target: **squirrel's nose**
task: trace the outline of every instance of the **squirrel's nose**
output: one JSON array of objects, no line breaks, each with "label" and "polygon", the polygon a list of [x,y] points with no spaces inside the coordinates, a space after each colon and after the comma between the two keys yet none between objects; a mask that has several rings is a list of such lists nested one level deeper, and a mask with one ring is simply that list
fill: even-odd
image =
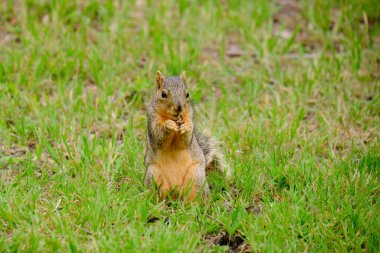
[{"label": "squirrel's nose", "polygon": [[179,113],[182,111],[182,107],[179,103],[175,109],[176,112]]}]

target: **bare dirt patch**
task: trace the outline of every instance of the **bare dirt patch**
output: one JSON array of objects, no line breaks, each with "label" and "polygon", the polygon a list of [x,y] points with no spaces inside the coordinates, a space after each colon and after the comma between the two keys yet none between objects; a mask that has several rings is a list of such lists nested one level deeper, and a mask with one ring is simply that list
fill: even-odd
[{"label": "bare dirt patch", "polygon": [[218,234],[208,235],[205,236],[205,241],[211,246],[215,245],[224,246],[228,246],[229,249],[228,252],[251,252],[251,248],[249,244],[245,242],[245,238],[243,236],[239,235],[230,235],[225,231],[223,231]]}]

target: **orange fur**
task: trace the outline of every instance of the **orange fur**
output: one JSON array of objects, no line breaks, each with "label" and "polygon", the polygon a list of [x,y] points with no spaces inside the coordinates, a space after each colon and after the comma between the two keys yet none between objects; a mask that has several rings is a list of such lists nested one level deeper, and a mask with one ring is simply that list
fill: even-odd
[{"label": "orange fur", "polygon": [[199,163],[194,161],[191,157],[191,154],[186,150],[179,150],[169,149],[158,153],[154,163],[156,170],[153,175],[155,182],[159,188],[160,194],[161,199],[165,198],[168,193],[172,191],[178,191],[182,200],[184,198],[184,194],[189,188],[190,192],[188,198],[192,200],[192,199],[196,197],[197,192],[193,185],[193,181],[195,173],[195,169],[199,166]]},{"label": "orange fur", "polygon": [[[164,199],[169,192],[176,191],[179,193],[179,197],[183,200],[191,201],[198,195],[198,190],[193,184],[195,176],[196,170],[200,165],[200,163],[194,159],[189,149],[185,148],[185,135],[181,135],[177,132],[171,132],[168,137],[165,144],[162,149],[158,151],[153,163],[152,163],[156,169],[153,174],[154,180],[159,189],[160,196],[160,200]],[[170,119],[167,115],[161,113],[156,122],[162,128],[165,122],[165,121]],[[192,123],[188,113],[183,115],[184,124],[188,122]]]},{"label": "orange fur", "polygon": [[146,168],[145,183],[151,190],[154,183],[158,188],[161,201],[169,194],[174,198],[180,198],[186,201],[192,201],[201,192],[203,197],[208,194],[209,189],[206,178],[206,167],[211,167],[215,164],[223,173],[230,174],[222,155],[218,148],[217,142],[209,136],[199,133],[194,133],[193,116],[193,112],[186,84],[186,75],[184,72],[180,77],[174,76],[166,77],[157,70],[156,77],[156,91],[150,104],[148,110],[148,129],[147,140],[148,146],[144,161]]}]

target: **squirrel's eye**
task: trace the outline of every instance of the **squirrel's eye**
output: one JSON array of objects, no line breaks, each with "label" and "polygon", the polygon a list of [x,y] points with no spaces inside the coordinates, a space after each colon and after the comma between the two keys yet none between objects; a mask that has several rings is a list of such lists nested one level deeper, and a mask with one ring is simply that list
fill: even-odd
[{"label": "squirrel's eye", "polygon": [[187,91],[186,96],[186,98],[189,98],[189,93]]},{"label": "squirrel's eye", "polygon": [[167,96],[166,92],[164,91],[162,91],[162,95],[161,93],[162,98],[166,98]]}]

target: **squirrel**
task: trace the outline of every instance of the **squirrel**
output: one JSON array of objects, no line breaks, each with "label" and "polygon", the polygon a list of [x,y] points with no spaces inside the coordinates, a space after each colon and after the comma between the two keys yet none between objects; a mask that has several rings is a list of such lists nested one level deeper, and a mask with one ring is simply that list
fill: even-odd
[{"label": "squirrel", "polygon": [[229,178],[231,173],[223,155],[219,149],[219,143],[213,138],[203,133],[195,131],[193,119],[193,110],[190,101],[189,93],[187,88],[186,73],[184,72],[179,76],[165,76],[158,71],[156,72],[156,90],[149,107],[147,115],[148,119],[147,148],[144,160],[146,171],[144,184],[152,189],[153,183],[157,186],[160,202],[169,194],[173,199],[178,198],[185,201],[193,201],[199,195],[205,197],[209,191],[209,187],[206,180],[206,170],[216,168],[223,173]]}]

